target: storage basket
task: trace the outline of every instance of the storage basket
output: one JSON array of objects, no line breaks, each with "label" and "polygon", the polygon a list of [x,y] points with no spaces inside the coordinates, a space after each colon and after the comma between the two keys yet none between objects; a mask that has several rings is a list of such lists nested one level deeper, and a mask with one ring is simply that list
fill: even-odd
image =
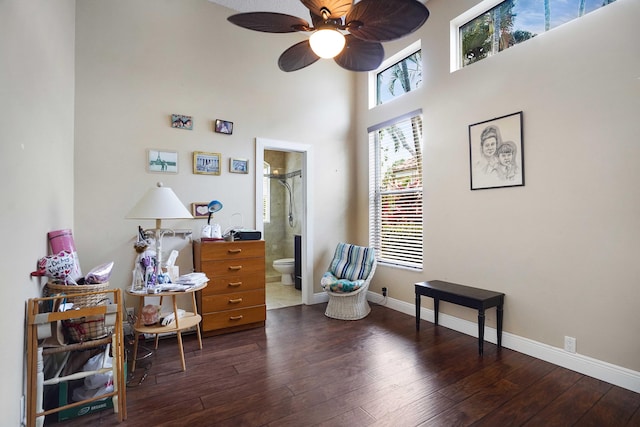
[{"label": "storage basket", "polygon": [[[78,285],[66,285],[49,282],[45,287],[44,296],[65,295],[66,302],[73,303],[75,308],[91,307],[101,305],[107,305],[110,301],[103,293],[97,293],[88,295],[84,295],[85,293],[100,292],[108,288],[109,284],[108,282],[98,284]],[[105,316],[88,316],[75,319],[71,319],[63,321],[64,330],[70,342],[83,342],[103,338],[107,336],[111,331],[105,324]]]},{"label": "storage basket", "polygon": [[106,301],[104,294],[99,294],[74,296],[74,294],[79,294],[93,292],[99,292],[104,290],[109,287],[109,282],[97,284],[79,285],[66,285],[49,282],[45,287],[45,296],[52,296],[62,294],[66,296],[67,302],[72,302],[77,307],[88,307],[100,305],[104,305]]},{"label": "storage basket", "polygon": [[70,342],[83,342],[103,338],[107,336],[110,331],[105,325],[105,316],[89,316],[81,318],[65,320],[63,323]]}]

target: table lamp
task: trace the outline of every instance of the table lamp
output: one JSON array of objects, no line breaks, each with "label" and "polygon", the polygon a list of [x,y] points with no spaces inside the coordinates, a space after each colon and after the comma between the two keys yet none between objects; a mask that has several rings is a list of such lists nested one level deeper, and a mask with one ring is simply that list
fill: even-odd
[{"label": "table lamp", "polygon": [[162,183],[158,182],[156,187],[151,188],[146,193],[126,216],[127,219],[153,219],[156,221],[154,233],[155,237],[155,248],[157,260],[155,270],[156,280],[162,272],[161,268],[162,256],[162,237],[167,232],[174,232],[169,229],[162,229],[161,224],[162,219],[192,219],[193,217],[174,193],[172,189],[168,187],[164,187]]}]

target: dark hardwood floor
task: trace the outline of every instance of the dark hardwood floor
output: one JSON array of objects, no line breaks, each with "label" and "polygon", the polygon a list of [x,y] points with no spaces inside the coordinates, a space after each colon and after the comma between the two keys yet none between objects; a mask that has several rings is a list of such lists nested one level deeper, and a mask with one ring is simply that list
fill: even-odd
[{"label": "dark hardwood floor", "polygon": [[[420,333],[415,333],[415,318],[374,304],[371,314],[363,320],[352,322],[329,319],[324,316],[324,304],[313,306],[296,306],[267,311],[267,327],[203,339],[203,350],[199,350],[195,334],[184,336],[187,371],[182,372],[175,338],[161,339],[158,352],[140,363],[127,389],[128,418],[123,423],[109,410],[54,424],[63,426],[391,426],[640,426],[640,395],[621,388],[507,349],[497,350],[495,345],[485,342],[484,357],[479,357],[475,338],[423,321]],[[140,383],[146,361],[150,361],[144,381]]]}]

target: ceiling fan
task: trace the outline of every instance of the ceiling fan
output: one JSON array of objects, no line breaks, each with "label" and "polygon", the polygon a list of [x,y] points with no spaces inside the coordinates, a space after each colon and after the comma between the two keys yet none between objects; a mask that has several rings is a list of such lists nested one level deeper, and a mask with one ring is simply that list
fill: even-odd
[{"label": "ceiling fan", "polygon": [[381,43],[398,39],[415,31],[425,23],[429,16],[429,12],[425,5],[416,0],[361,0],[355,4],[350,0],[301,0],[302,4],[310,10],[312,25],[303,19],[291,15],[268,12],[253,12],[236,14],[228,17],[228,21],[241,27],[262,32],[274,33],[305,32],[312,33],[310,38],[294,45],[283,52],[278,61],[280,69],[287,72],[295,71],[311,65],[321,58],[333,58],[338,65],[350,71],[370,71],[379,67],[384,58],[384,50]]}]

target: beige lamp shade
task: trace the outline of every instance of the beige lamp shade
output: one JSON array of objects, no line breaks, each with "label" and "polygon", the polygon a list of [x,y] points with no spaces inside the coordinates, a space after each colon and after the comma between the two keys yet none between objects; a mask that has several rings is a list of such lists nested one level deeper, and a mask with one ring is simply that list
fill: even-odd
[{"label": "beige lamp shade", "polygon": [[131,219],[189,219],[194,217],[191,214],[177,197],[171,188],[163,186],[162,182],[158,182],[157,186],[150,189],[138,202],[127,215],[126,218]]}]

